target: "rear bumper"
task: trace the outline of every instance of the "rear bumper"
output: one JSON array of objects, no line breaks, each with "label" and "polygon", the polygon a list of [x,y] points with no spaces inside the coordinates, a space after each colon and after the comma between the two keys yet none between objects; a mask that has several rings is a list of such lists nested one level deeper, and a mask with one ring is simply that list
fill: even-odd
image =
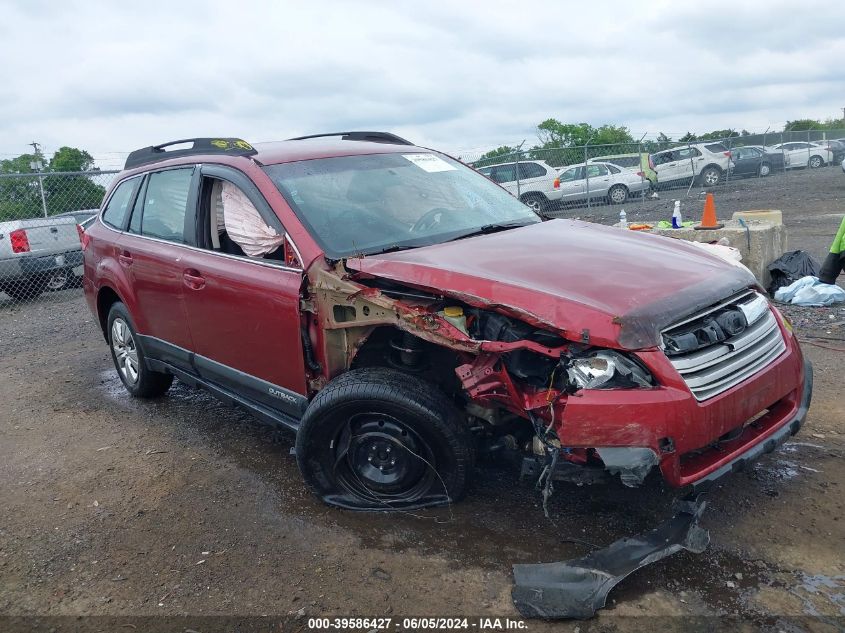
[{"label": "rear bumper", "polygon": [[49,255],[36,256],[24,255],[8,259],[0,260],[0,281],[13,281],[24,279],[62,269],[71,269],[79,267],[82,263],[82,250],[76,250],[63,253],[56,253]]}]

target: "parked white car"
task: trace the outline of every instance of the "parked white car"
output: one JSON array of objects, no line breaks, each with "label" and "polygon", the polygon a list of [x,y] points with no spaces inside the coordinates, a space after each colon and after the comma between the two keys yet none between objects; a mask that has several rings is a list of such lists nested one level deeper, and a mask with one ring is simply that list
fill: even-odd
[{"label": "parked white car", "polygon": [[582,201],[589,199],[604,198],[611,204],[620,204],[625,202],[631,194],[636,194],[650,189],[650,182],[631,170],[622,168],[610,163],[600,163],[590,162],[570,166],[561,171],[559,178],[560,182],[561,202],[568,203]]},{"label": "parked white car", "polygon": [[557,170],[542,160],[527,160],[486,166],[477,168],[478,171],[503,187],[537,212],[541,212],[556,205],[561,200],[561,193]]},{"label": "parked white car", "polygon": [[651,154],[654,168],[658,175],[658,181],[660,186],[687,183],[693,178],[704,187],[717,186],[731,166],[731,153],[724,144],[716,142],[685,145]]},{"label": "parked white car", "polygon": [[785,164],[786,168],[806,167],[813,168],[818,168],[830,163],[833,158],[833,153],[829,148],[820,146],[807,142],[786,142],[772,147],[774,151],[783,152],[785,159]]}]

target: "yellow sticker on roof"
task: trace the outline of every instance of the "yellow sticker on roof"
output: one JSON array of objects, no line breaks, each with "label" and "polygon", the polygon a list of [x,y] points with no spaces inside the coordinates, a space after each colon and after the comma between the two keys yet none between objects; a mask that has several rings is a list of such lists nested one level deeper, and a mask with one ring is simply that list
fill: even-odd
[{"label": "yellow sticker on roof", "polygon": [[426,153],[420,153],[416,154],[402,154],[404,158],[426,171],[431,173],[436,172],[455,170],[455,167],[434,154]]}]

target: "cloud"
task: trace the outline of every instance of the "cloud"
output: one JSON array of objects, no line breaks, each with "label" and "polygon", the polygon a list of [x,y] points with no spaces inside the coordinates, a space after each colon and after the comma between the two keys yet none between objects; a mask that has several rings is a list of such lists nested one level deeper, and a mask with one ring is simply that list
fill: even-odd
[{"label": "cloud", "polygon": [[839,61],[845,56],[845,5],[827,2],[789,3],[774,1],[683,3],[665,1],[584,3],[471,1],[459,3],[379,2],[147,2],[143,3],[0,2],[0,54],[5,61],[0,74],[0,156],[23,152],[34,138],[50,150],[66,144],[88,149],[103,167],[118,166],[127,151],[169,139],[213,135],[239,135],[256,142],[318,132],[351,129],[388,129],[421,143],[451,151],[536,140],[535,125],[550,116],[564,121],[628,125],[635,134],[680,133],[733,127],[752,130],[781,127],[787,119],[833,117],[842,113],[845,69]]}]

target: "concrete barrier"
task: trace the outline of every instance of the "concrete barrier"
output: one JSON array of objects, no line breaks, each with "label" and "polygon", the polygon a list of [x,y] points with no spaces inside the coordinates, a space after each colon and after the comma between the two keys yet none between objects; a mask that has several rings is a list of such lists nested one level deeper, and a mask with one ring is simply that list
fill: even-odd
[{"label": "concrete barrier", "polygon": [[[772,281],[767,270],[768,265],[783,254],[787,249],[787,236],[786,227],[782,224],[782,212],[775,210],[749,211],[735,213],[732,219],[725,222],[724,228],[708,230],[696,230],[692,228],[672,229],[651,229],[651,233],[669,237],[698,242],[714,242],[727,237],[731,246],[739,250],[742,257],[742,263],[751,270],[764,288]],[[740,224],[740,217],[745,223],[745,227]]]}]

